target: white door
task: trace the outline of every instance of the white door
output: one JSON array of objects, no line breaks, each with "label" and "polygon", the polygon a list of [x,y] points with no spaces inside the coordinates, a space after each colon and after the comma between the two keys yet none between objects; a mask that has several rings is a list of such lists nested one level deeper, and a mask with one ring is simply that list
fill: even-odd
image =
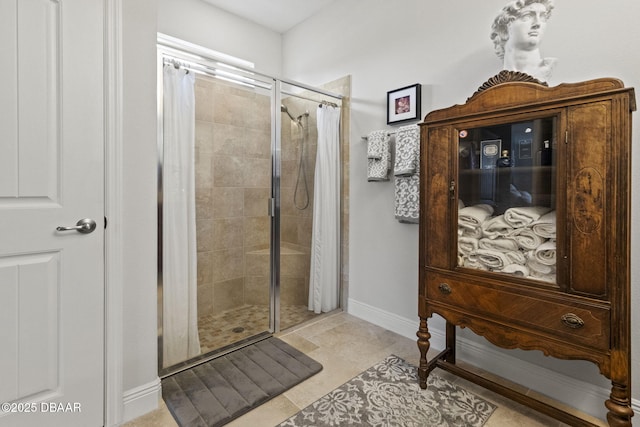
[{"label": "white door", "polygon": [[[0,427],[75,426],[103,426],[104,282],[103,241],[104,237],[103,156],[103,0],[0,0],[0,231],[0,404]],[[98,228],[88,234],[71,231],[56,231],[57,226],[72,226],[83,217],[95,220]]]}]

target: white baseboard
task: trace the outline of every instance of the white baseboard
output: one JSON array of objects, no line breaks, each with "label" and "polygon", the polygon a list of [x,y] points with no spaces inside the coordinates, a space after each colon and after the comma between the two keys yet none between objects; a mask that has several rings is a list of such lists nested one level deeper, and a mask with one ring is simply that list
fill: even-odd
[{"label": "white baseboard", "polygon": [[[482,361],[482,368],[500,375],[509,380],[526,386],[592,416],[602,419],[606,416],[606,410],[603,403],[609,397],[610,389],[575,379],[557,372],[511,356],[496,350],[490,346],[474,341],[458,337],[457,357],[462,360],[478,366],[478,361]],[[349,299],[348,313],[362,319],[411,339],[416,339],[416,335],[419,325],[419,320],[411,320],[355,300]],[[429,330],[431,337],[430,343],[435,350],[442,350],[445,346],[444,322],[430,321]],[[640,399],[632,399],[631,404],[632,408],[636,414],[640,414]]]},{"label": "white baseboard", "polygon": [[161,398],[161,381],[157,377],[154,381],[132,389],[126,390],[123,394],[123,401],[124,405],[123,416],[123,423],[130,421],[138,417],[157,409]]}]

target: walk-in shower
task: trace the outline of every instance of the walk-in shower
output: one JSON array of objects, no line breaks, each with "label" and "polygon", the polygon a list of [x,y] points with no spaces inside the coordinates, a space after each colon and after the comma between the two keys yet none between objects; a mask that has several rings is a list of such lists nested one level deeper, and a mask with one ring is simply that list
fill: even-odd
[{"label": "walk-in shower", "polygon": [[[317,230],[325,213],[314,210],[314,189],[333,181],[332,177],[323,178],[326,168],[321,165],[332,157],[323,147],[331,147],[331,135],[340,135],[336,127],[340,117],[341,95],[262,74],[246,67],[217,60],[214,55],[164,36],[159,38],[159,167],[158,171],[159,275],[159,369],[163,376],[313,318],[319,313],[338,307],[340,287],[340,190],[333,190],[338,211],[337,231],[331,232],[331,221],[322,226],[338,253],[322,266],[331,265],[329,273],[310,273],[318,265],[312,261],[314,224]],[[328,305],[319,308],[317,291],[309,291],[314,281],[333,283]],[[332,160],[340,172],[341,159]],[[335,141],[339,151],[339,138]]]}]

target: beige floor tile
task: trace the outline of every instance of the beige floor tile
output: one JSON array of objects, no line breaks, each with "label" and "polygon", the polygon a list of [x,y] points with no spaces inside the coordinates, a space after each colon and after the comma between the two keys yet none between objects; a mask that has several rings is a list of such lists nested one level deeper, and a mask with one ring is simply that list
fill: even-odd
[{"label": "beige floor tile", "polygon": [[275,426],[298,412],[301,409],[293,403],[284,395],[280,395],[269,401],[257,408],[238,418],[227,424],[228,427],[271,426]]},{"label": "beige floor tile", "polygon": [[[277,397],[228,424],[232,427],[256,426],[263,427],[275,426],[300,410],[346,382],[390,354],[394,354],[417,366],[419,361],[419,351],[415,340],[406,338],[345,313],[337,313],[322,316],[298,327],[282,332],[276,336],[305,353],[323,365],[321,372]],[[490,427],[560,427],[564,424],[442,370],[435,369],[436,374],[460,385],[488,400],[499,406],[485,426]],[[126,427],[173,427],[177,426],[165,405],[161,401],[160,408],[124,425]],[[430,352],[429,357],[434,357],[437,352]]]}]

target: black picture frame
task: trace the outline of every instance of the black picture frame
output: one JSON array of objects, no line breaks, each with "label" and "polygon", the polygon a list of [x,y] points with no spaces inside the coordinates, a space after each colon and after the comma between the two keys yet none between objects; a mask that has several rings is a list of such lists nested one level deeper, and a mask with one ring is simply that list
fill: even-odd
[{"label": "black picture frame", "polygon": [[414,120],[419,120],[421,112],[421,84],[415,84],[387,92],[387,125],[396,124]]}]

